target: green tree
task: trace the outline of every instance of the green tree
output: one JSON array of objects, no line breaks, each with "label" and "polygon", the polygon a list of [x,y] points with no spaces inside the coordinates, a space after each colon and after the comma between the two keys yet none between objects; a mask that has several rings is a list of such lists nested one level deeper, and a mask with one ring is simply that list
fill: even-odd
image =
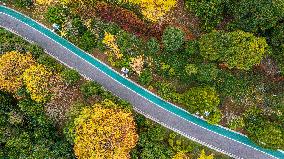
[{"label": "green tree", "polygon": [[162,38],[163,43],[165,50],[165,51],[170,52],[176,51],[180,48],[181,48],[184,43],[184,35],[183,31],[177,28],[171,27],[167,27],[164,31]]},{"label": "green tree", "polygon": [[63,6],[50,6],[47,11],[45,15],[47,20],[51,23],[55,23],[61,25],[63,24],[68,16],[66,15],[68,15],[68,11],[67,9],[62,7]]},{"label": "green tree", "polygon": [[218,123],[221,119],[221,114],[219,109],[218,108],[220,101],[220,100],[217,93],[213,87],[194,87],[184,93],[183,98],[183,102],[187,108],[191,113],[197,113],[206,118],[210,123],[214,124]]},{"label": "green tree", "polygon": [[198,0],[200,1],[194,0],[186,0],[186,4],[187,8],[195,14],[201,21],[202,27],[205,31],[209,31],[213,29],[221,22],[223,18],[224,6],[224,0]]},{"label": "green tree", "polygon": [[229,10],[230,14],[235,17],[235,21],[232,23],[236,25],[237,28],[250,32],[254,32],[257,33],[260,31],[264,31],[273,27],[281,20],[283,19],[284,15],[284,1],[282,0],[275,0],[271,1],[265,0],[249,0],[251,1],[244,0],[240,0],[236,1],[232,0],[228,0],[226,5]]},{"label": "green tree", "polygon": [[234,68],[247,70],[256,64],[259,64],[262,59],[268,50],[268,46],[265,39],[266,38],[256,37],[251,33],[240,31],[235,31],[227,33],[221,32],[214,32],[207,34],[203,35],[200,39],[200,54],[206,59],[212,61],[216,60],[225,62],[229,68]]},{"label": "green tree", "polygon": [[248,137],[261,146],[266,148],[275,149],[283,149],[284,147],[284,142],[283,131],[284,133],[283,125],[279,124],[279,122],[270,120],[272,118],[267,116],[260,110],[256,109],[252,109],[246,113],[245,122],[245,129],[248,133]]}]

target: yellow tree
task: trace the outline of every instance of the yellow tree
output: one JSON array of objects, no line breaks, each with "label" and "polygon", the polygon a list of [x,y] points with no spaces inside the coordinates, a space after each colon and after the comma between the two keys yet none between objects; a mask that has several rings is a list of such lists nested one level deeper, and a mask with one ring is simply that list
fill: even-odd
[{"label": "yellow tree", "polygon": [[126,2],[138,5],[141,9],[141,11],[144,17],[151,21],[156,22],[162,17],[175,6],[176,6],[177,2],[177,0],[124,0],[124,2]]},{"label": "yellow tree", "polygon": [[14,93],[23,85],[22,79],[22,75],[26,69],[30,67],[35,64],[35,62],[32,57],[31,53],[26,54],[22,54],[16,51],[12,51],[4,54],[0,56],[0,89],[6,90],[6,91]]},{"label": "yellow tree", "polygon": [[35,0],[36,5],[37,4],[44,5],[49,5],[55,0]]},{"label": "yellow tree", "polygon": [[187,152],[182,151],[178,151],[180,152],[176,153],[176,155],[174,155],[172,159],[190,159],[189,156],[185,153]]},{"label": "yellow tree", "polygon": [[23,79],[27,89],[31,96],[31,98],[37,102],[46,102],[47,98],[50,94],[51,93],[50,91],[51,85],[50,80],[52,76],[52,72],[48,71],[43,65],[39,64],[32,66],[23,73]]},{"label": "yellow tree", "polygon": [[104,108],[101,104],[96,104],[91,108],[87,108],[83,109],[80,116],[75,119],[75,129],[74,152],[78,159],[85,159],[89,158],[96,159],[103,159],[107,158],[118,159],[126,159],[130,158],[129,151],[136,146],[138,138],[136,131],[135,123],[131,113],[126,113],[119,109],[108,108]]},{"label": "yellow tree", "polygon": [[121,53],[120,54],[120,50],[116,43],[116,39],[115,36],[107,32],[105,32],[105,34],[104,38],[102,42],[103,43],[107,46],[116,57],[118,59],[122,59],[120,58],[124,55]]},{"label": "yellow tree", "polygon": [[198,159],[213,159],[214,158],[213,154],[212,154],[208,156],[205,154],[205,150],[203,149],[201,152],[201,153]]}]

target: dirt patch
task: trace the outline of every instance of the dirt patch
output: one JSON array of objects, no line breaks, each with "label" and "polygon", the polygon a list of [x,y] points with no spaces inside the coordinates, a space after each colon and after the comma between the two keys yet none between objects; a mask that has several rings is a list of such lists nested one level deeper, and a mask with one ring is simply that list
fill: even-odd
[{"label": "dirt patch", "polygon": [[160,25],[170,25],[179,28],[184,31],[186,35],[185,38],[186,40],[190,40],[194,39],[200,35],[199,24],[198,18],[193,15],[193,14],[188,12],[185,7],[185,4],[183,0],[178,0],[176,7],[175,7],[164,16],[159,22]]},{"label": "dirt patch", "polygon": [[55,90],[56,88],[56,95],[52,97],[51,101],[45,105],[45,110],[47,115],[52,119],[53,119],[57,126],[62,127],[66,121],[67,119],[67,113],[70,109],[71,105],[75,102],[79,101],[83,101],[83,97],[81,93],[80,88],[81,83],[83,83],[83,81],[82,79],[79,83],[73,86],[69,86],[67,85],[62,81],[58,81]]}]

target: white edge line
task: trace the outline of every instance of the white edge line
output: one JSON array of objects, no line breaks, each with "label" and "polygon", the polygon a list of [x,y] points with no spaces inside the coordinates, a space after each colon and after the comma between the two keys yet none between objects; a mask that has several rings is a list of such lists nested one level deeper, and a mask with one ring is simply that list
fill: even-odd
[{"label": "white edge line", "polygon": [[[193,124],[211,132],[224,137],[231,140],[235,141],[241,144],[245,145],[263,153],[275,158],[278,158],[274,156],[256,148],[241,142],[231,138],[218,133],[208,129],[193,122],[188,120],[183,117],[172,112],[162,107],[134,91],[128,87],[118,81],[99,69],[95,66],[83,58],[79,56],[75,53],[59,43],[41,32],[29,25],[24,22],[23,22],[12,16],[2,12],[2,14],[4,14],[13,18],[30,27],[48,38],[61,46],[71,52],[72,52],[78,57],[82,59],[86,62],[95,67],[103,73],[108,76],[115,81],[119,83],[128,89],[140,96],[148,101],[170,113],[175,115]],[[81,49],[76,46],[65,39],[55,34],[57,36],[68,42],[70,44],[82,51],[82,52],[86,54],[100,63],[104,65],[115,73],[119,75],[125,79],[139,87],[158,98],[179,109],[187,113],[196,117],[195,115],[191,114],[183,109],[168,102],[139,85],[128,79],[124,77],[119,74],[114,70],[110,67],[104,63],[103,63]],[[12,9],[14,11],[31,20],[52,32],[50,29],[38,22]],[[240,133],[234,131],[227,128],[225,128],[225,129],[237,134],[240,134]],[[204,119],[197,117],[200,119],[204,121],[206,121]],[[159,123],[163,125],[165,125],[164,123],[158,122]],[[219,125],[215,125],[218,126],[222,128],[223,127]],[[241,134],[242,135],[246,137],[244,134]],[[275,151],[278,151],[282,153],[282,152],[278,150]],[[8,7],[3,6],[6,8]],[[204,142],[200,143],[203,144]],[[210,144],[205,145],[206,146]]]}]

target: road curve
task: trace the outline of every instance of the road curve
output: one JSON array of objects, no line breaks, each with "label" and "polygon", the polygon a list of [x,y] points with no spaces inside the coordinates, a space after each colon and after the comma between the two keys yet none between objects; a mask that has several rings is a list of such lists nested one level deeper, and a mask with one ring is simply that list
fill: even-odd
[{"label": "road curve", "polygon": [[67,41],[61,38],[40,24],[25,16],[17,12],[3,6],[0,6],[0,26],[17,34],[32,42],[36,43],[47,51],[52,56],[64,64],[75,69],[84,76],[99,83],[116,95],[130,102],[136,111],[166,127],[176,132],[181,134],[190,139],[200,143],[206,146],[228,155],[234,158],[257,159],[261,159],[284,158],[284,154],[280,151],[273,151],[261,148],[252,143],[247,137],[221,127],[208,124],[204,121],[165,101],[132,82],[119,75],[119,74],[106,65],[76,47]]}]

